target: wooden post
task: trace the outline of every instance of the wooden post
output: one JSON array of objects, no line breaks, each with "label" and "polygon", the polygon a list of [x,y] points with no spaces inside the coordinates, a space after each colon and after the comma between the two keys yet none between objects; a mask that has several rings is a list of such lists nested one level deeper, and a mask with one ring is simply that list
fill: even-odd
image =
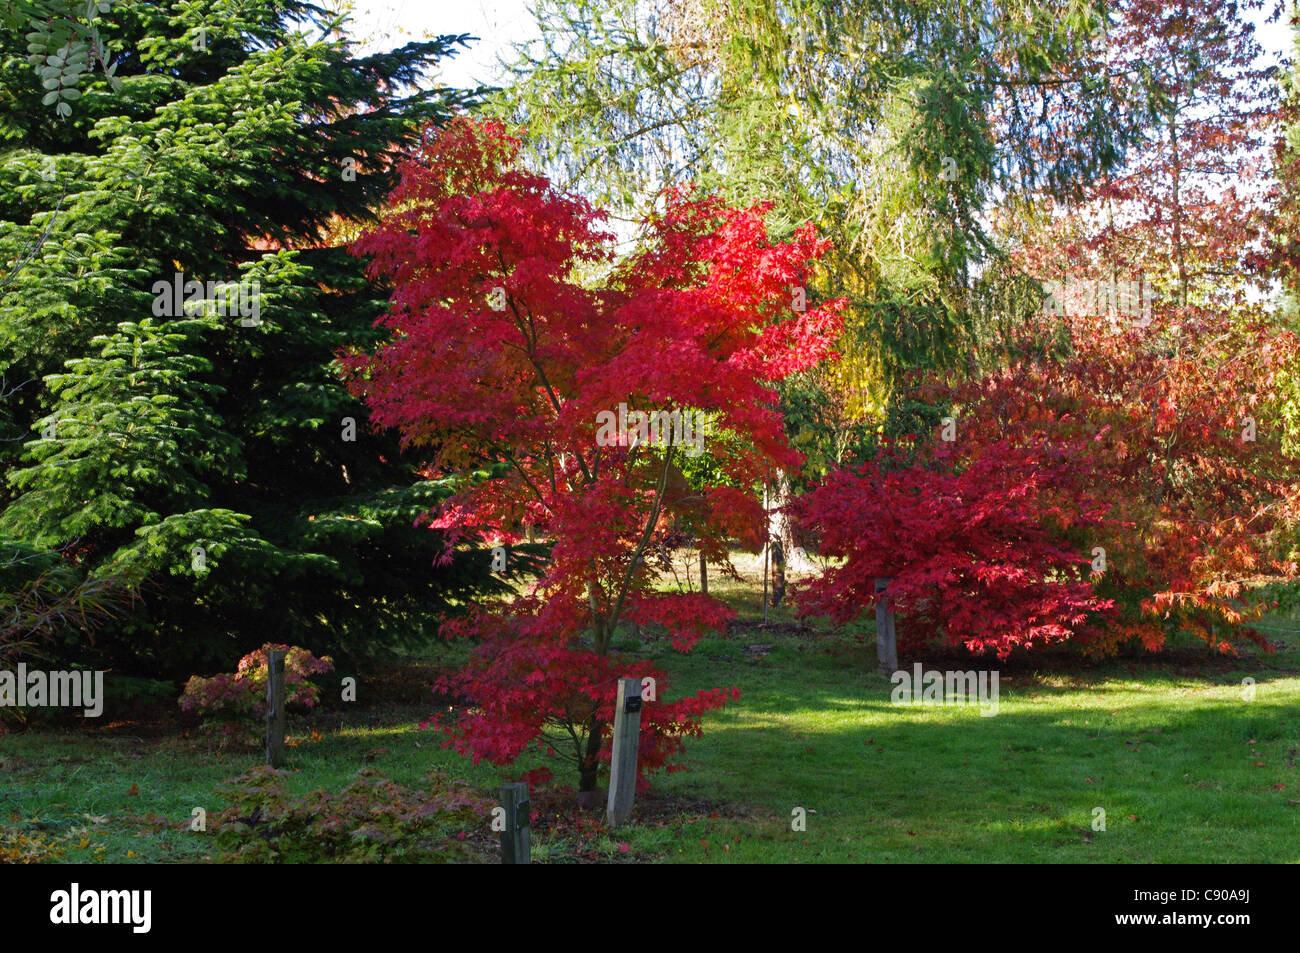
[{"label": "wooden post", "polygon": [[284,749],[286,721],[285,716],[285,650],[271,649],[268,654],[266,759],[268,764],[275,768],[281,767],[284,761]]},{"label": "wooden post", "polygon": [[635,795],[641,706],[641,680],[636,678],[620,678],[615,711],[610,781],[607,805],[607,821],[612,828],[618,826],[630,815]]},{"label": "wooden post", "polygon": [[763,569],[763,625],[768,624],[768,566],[770,535],[770,514],[768,510],[768,489],[765,481],[763,503],[765,515],[765,537],[763,551],[764,560]]},{"label": "wooden post", "polygon": [[[886,599],[880,599],[876,605],[876,636],[878,660],[881,666],[891,673],[898,669],[894,615],[892,608]],[[876,578],[875,583],[875,593],[881,593],[886,589],[891,580],[887,578]]]},{"label": "wooden post", "polygon": [[500,788],[500,802],[505,812],[505,829],[501,832],[502,864],[530,864],[530,810],[529,787],[526,782],[503,784]]}]

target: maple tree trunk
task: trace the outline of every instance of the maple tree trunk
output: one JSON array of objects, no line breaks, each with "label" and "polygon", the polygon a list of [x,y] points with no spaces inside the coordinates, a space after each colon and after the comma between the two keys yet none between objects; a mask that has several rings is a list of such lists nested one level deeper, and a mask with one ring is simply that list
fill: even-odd
[{"label": "maple tree trunk", "polygon": [[[596,792],[599,769],[599,756],[601,732],[601,725],[594,710],[583,722],[587,734],[586,745],[579,768],[580,779],[579,794]],[[595,615],[593,622],[593,647],[596,654],[603,656],[608,653],[607,622],[599,615]]]},{"label": "maple tree trunk", "polygon": [[699,557],[699,565],[701,593],[707,596],[708,592],[708,574],[706,558],[704,552],[700,550]]},{"label": "maple tree trunk", "polygon": [[600,726],[594,712],[586,721],[587,739],[586,749],[582,765],[580,767],[580,776],[579,793],[596,792],[599,766],[598,758],[600,746]]}]

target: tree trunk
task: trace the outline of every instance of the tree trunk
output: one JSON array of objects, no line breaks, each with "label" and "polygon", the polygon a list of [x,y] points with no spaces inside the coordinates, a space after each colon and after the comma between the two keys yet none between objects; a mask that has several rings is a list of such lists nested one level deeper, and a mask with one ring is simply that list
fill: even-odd
[{"label": "tree trunk", "polygon": [[[584,723],[587,733],[586,745],[579,768],[580,773],[579,800],[580,806],[595,802],[590,798],[591,792],[596,792],[599,768],[600,734],[600,723],[594,710]],[[605,621],[594,609],[595,600],[593,594],[593,647],[596,654],[602,656],[606,655],[608,650]]]},{"label": "tree trunk", "polygon": [[594,713],[587,719],[586,726],[588,734],[583,764],[580,768],[580,779],[579,794],[596,791],[599,767],[600,733],[600,726]]},{"label": "tree trunk", "polygon": [[783,562],[780,568],[782,587],[784,589],[784,569],[789,568],[792,572],[803,573],[811,571],[814,567],[797,544],[794,531],[794,522],[787,513],[782,511],[789,503],[792,497],[791,481],[788,473],[783,470],[776,470],[775,492],[772,501],[773,513],[770,518],[769,532],[774,540],[779,541],[782,552]]},{"label": "tree trunk", "polygon": [[708,595],[708,574],[706,558],[704,552],[700,550],[699,557],[700,585],[702,594]]},{"label": "tree trunk", "polygon": [[1170,138],[1173,166],[1172,170],[1173,176],[1172,201],[1173,232],[1172,243],[1178,272],[1179,286],[1178,305],[1185,307],[1188,301],[1189,277],[1187,268],[1182,230],[1183,208],[1181,194],[1181,158],[1179,148],[1177,117],[1178,102],[1176,98],[1171,106]]},{"label": "tree trunk", "polygon": [[772,590],[771,605],[775,607],[780,605],[784,596],[786,587],[784,547],[779,539],[774,539],[771,544],[772,566]]}]

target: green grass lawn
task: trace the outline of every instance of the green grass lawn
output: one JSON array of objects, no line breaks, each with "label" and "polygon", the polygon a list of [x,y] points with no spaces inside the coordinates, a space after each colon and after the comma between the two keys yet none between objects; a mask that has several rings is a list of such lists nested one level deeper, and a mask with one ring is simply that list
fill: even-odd
[{"label": "green grass lawn", "polygon": [[[634,823],[618,831],[575,837],[568,791],[535,791],[534,859],[555,862],[599,859],[704,862],[1300,862],[1300,657],[1293,634],[1277,655],[1211,660],[1181,652],[1159,660],[1001,666],[999,714],[982,718],[976,706],[893,706],[890,680],[875,669],[874,645],[842,633],[798,633],[783,610],[761,629],[759,600],[749,584],[715,582],[710,588],[742,608],[745,623],[727,639],[705,640],[688,656],[649,642],[624,646],[651,655],[674,677],[673,691],[736,685],[742,698],[706,718],[704,738],[689,741],[684,771],[657,779],[655,793],[639,798]],[[259,760],[257,752],[220,752],[209,739],[121,723],[87,731],[27,730],[0,734],[0,825],[55,847],[68,862],[203,860],[211,848],[204,835],[185,830],[192,808],[220,809],[214,788]],[[470,763],[438,746],[438,737],[416,726],[431,706],[386,703],[369,709],[321,712],[291,721],[291,789],[340,786],[367,764],[410,786],[437,765],[487,791],[516,774]],[[992,663],[949,660],[928,667],[988,668]],[[791,830],[794,808],[806,812],[806,831]],[[1240,681],[1257,679],[1255,700],[1245,701]],[[1105,830],[1093,830],[1097,808],[1105,810]],[[557,771],[556,786],[573,781]]]},{"label": "green grass lawn", "polygon": [[[1300,860],[1300,776],[1295,763],[1300,743],[1300,679],[1295,672],[1266,672],[1255,666],[1228,667],[1204,678],[1165,667],[1105,668],[1081,677],[1020,670],[1002,678],[999,714],[981,718],[977,706],[893,706],[887,677],[875,673],[862,647],[786,644],[759,661],[744,661],[738,645],[701,645],[700,656],[679,667],[689,687],[722,681],[742,687],[742,701],[711,719],[706,736],[690,748],[690,771],[667,779],[663,789],[747,805],[758,817],[703,825],[674,845],[674,856],[687,860],[834,862],[891,861],[1211,862]],[[1240,678],[1250,673],[1258,680],[1255,702],[1241,701]],[[807,833],[791,832],[791,811],[798,806],[807,811]],[[1105,809],[1106,831],[1091,829],[1096,807]]]}]

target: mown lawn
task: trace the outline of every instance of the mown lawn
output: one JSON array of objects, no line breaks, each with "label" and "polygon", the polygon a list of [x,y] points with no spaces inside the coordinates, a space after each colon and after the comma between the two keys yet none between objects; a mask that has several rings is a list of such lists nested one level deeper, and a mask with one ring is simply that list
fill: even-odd
[{"label": "mown lawn", "polygon": [[[1291,862],[1300,860],[1299,679],[1293,660],[1287,673],[1255,665],[1225,666],[1206,676],[1172,667],[1104,668],[1081,676],[1024,670],[1003,674],[998,715],[982,718],[976,706],[893,706],[887,678],[873,672],[861,648],[779,645],[761,661],[744,661],[737,645],[714,644],[680,668],[688,686],[704,686],[712,677],[742,687],[742,701],[711,720],[706,735],[690,749],[690,772],[669,778],[664,789],[742,803],[767,816],[766,822],[728,821],[674,845],[675,856],[685,860],[878,862],[883,861],[982,862]],[[1243,702],[1240,680],[1245,674],[1257,678],[1255,702]],[[807,810],[807,833],[790,832],[794,807]],[[1095,808],[1105,810],[1106,831],[1092,830]]]},{"label": "mown lawn", "polygon": [[[798,632],[781,611],[767,630],[758,626],[759,602],[748,584],[712,585],[743,610],[745,621],[729,638],[703,641],[689,657],[642,642],[674,677],[673,691],[736,685],[743,697],[706,720],[704,737],[690,742],[683,772],[660,778],[654,794],[639,799],[636,822],[620,831],[575,835],[569,791],[535,791],[534,859],[555,862],[580,860],[720,862],[1300,862],[1300,657],[1293,634],[1278,633],[1284,645],[1276,655],[1207,661],[1201,652],[1091,666],[1055,662],[1001,667],[999,714],[981,718],[977,706],[892,706],[890,680],[875,670],[873,645],[843,634]],[[257,752],[221,752],[205,736],[178,736],[174,726],[120,723],[85,731],[26,730],[0,734],[0,824],[71,862],[204,860],[212,842],[187,829],[192,807],[221,808],[213,789],[259,760]],[[516,774],[470,763],[438,746],[438,738],[416,725],[432,706],[408,703],[291,718],[290,785],[294,791],[341,786],[363,766],[373,766],[408,786],[439,765],[488,792]],[[1257,680],[1255,700],[1246,701],[1241,683],[1247,675]],[[794,808],[806,811],[806,831],[791,830]],[[929,667],[989,667],[953,659]],[[1105,830],[1093,830],[1097,808],[1105,810]]]}]

